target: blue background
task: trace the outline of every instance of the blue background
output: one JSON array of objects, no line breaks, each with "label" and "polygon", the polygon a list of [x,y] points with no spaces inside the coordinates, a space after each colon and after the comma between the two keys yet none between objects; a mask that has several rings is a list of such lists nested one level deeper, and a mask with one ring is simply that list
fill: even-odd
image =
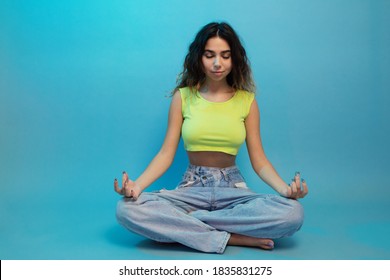
[{"label": "blue background", "polygon": [[[0,259],[319,259],[390,259],[390,186],[388,172],[390,129],[390,81],[390,1],[348,0],[309,1],[301,0],[252,1],[248,0],[156,1],[20,1],[2,0],[0,7]],[[211,21],[227,21],[237,30],[249,55],[258,89],[257,96],[261,112],[261,130],[266,153],[282,177],[288,181],[298,169],[309,183],[310,195],[302,201],[306,212],[305,226],[293,238],[277,241],[275,251],[267,252],[251,248],[228,247],[224,255],[203,254],[179,245],[160,245],[128,232],[115,222],[115,208],[118,197],[113,191],[112,182],[125,168],[133,179],[141,173],[159,149],[164,137],[170,100],[168,96],[174,85],[189,45],[199,28]],[[166,174],[151,186],[150,190],[175,187],[188,162],[181,143],[174,162]],[[258,177],[251,168],[245,146],[236,160],[251,187],[258,192],[273,193]]]}]

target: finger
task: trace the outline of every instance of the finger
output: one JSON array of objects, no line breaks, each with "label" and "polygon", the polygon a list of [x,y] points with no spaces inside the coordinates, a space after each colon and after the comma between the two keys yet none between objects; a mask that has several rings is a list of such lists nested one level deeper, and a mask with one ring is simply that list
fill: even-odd
[{"label": "finger", "polygon": [[118,183],[118,181],[115,177],[114,184],[114,189],[117,193],[122,194],[122,190],[120,189]]},{"label": "finger", "polygon": [[132,191],[128,186],[127,184],[124,188],[124,196],[128,198],[131,198],[132,196]]},{"label": "finger", "polygon": [[132,196],[134,200],[137,200],[140,194],[140,192],[138,188],[134,185],[134,187],[136,188],[132,189]]},{"label": "finger", "polygon": [[305,197],[308,193],[308,187],[306,182],[303,178],[302,181],[302,187],[303,185],[302,197]]},{"label": "finger", "polygon": [[127,179],[125,183],[124,192],[126,197],[133,197],[133,181],[131,180],[127,177]]},{"label": "finger", "polygon": [[294,179],[295,179],[295,183],[297,187],[297,190],[300,190],[301,188],[301,183],[300,179],[301,180],[300,176],[300,172],[298,170],[295,174]]},{"label": "finger", "polygon": [[291,185],[289,185],[284,195],[285,197],[290,198],[292,195],[292,190],[290,186]]},{"label": "finger", "polygon": [[128,179],[128,176],[126,172],[124,171],[123,170],[122,181],[122,188],[124,188]]},{"label": "finger", "polygon": [[297,186],[297,196],[298,198],[301,197],[303,190],[302,191],[301,175],[299,171],[297,171],[294,178]]},{"label": "finger", "polygon": [[124,188],[128,190],[128,193],[131,188],[132,190],[133,185],[134,185],[132,180],[128,178],[128,175],[127,177],[124,184],[125,184]]},{"label": "finger", "polygon": [[297,186],[295,182],[295,179],[292,179],[292,181],[290,185],[291,187],[292,193],[291,197],[294,197],[294,199],[297,195]]}]

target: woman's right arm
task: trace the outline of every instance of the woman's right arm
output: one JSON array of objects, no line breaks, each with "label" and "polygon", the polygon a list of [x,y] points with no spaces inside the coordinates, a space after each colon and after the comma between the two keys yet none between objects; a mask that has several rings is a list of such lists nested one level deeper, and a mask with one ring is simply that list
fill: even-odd
[{"label": "woman's right arm", "polygon": [[167,132],[163,143],[159,151],[142,174],[134,181],[129,180],[126,173],[123,174],[122,185],[122,190],[118,186],[118,181],[114,183],[115,190],[119,193],[129,197],[137,198],[143,190],[144,190],[156,180],[165,173],[172,163],[180,140],[181,130],[183,121],[181,99],[180,92],[178,91],[173,95],[169,111]]}]

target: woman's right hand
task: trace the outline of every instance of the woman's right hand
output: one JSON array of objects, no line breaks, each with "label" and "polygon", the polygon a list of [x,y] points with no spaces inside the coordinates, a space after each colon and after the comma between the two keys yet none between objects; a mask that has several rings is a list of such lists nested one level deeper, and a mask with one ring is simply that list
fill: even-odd
[{"label": "woman's right hand", "polygon": [[142,189],[133,181],[129,179],[128,175],[124,170],[122,177],[122,186],[120,189],[117,178],[114,181],[114,190],[119,194],[123,195],[128,198],[132,198],[135,200],[138,198],[142,191]]},{"label": "woman's right hand", "polygon": [[296,173],[286,192],[285,197],[287,197],[293,199],[297,199],[304,198],[308,193],[308,187],[306,181],[303,179],[301,179],[300,172],[296,172]]}]

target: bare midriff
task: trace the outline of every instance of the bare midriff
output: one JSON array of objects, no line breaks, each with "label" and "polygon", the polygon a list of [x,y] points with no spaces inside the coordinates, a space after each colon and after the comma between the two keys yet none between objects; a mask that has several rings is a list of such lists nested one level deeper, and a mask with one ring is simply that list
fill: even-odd
[{"label": "bare midriff", "polygon": [[187,152],[189,159],[190,164],[200,166],[223,168],[234,166],[236,157],[235,155],[232,155],[221,152],[204,151],[196,152],[191,152],[187,151]]}]

